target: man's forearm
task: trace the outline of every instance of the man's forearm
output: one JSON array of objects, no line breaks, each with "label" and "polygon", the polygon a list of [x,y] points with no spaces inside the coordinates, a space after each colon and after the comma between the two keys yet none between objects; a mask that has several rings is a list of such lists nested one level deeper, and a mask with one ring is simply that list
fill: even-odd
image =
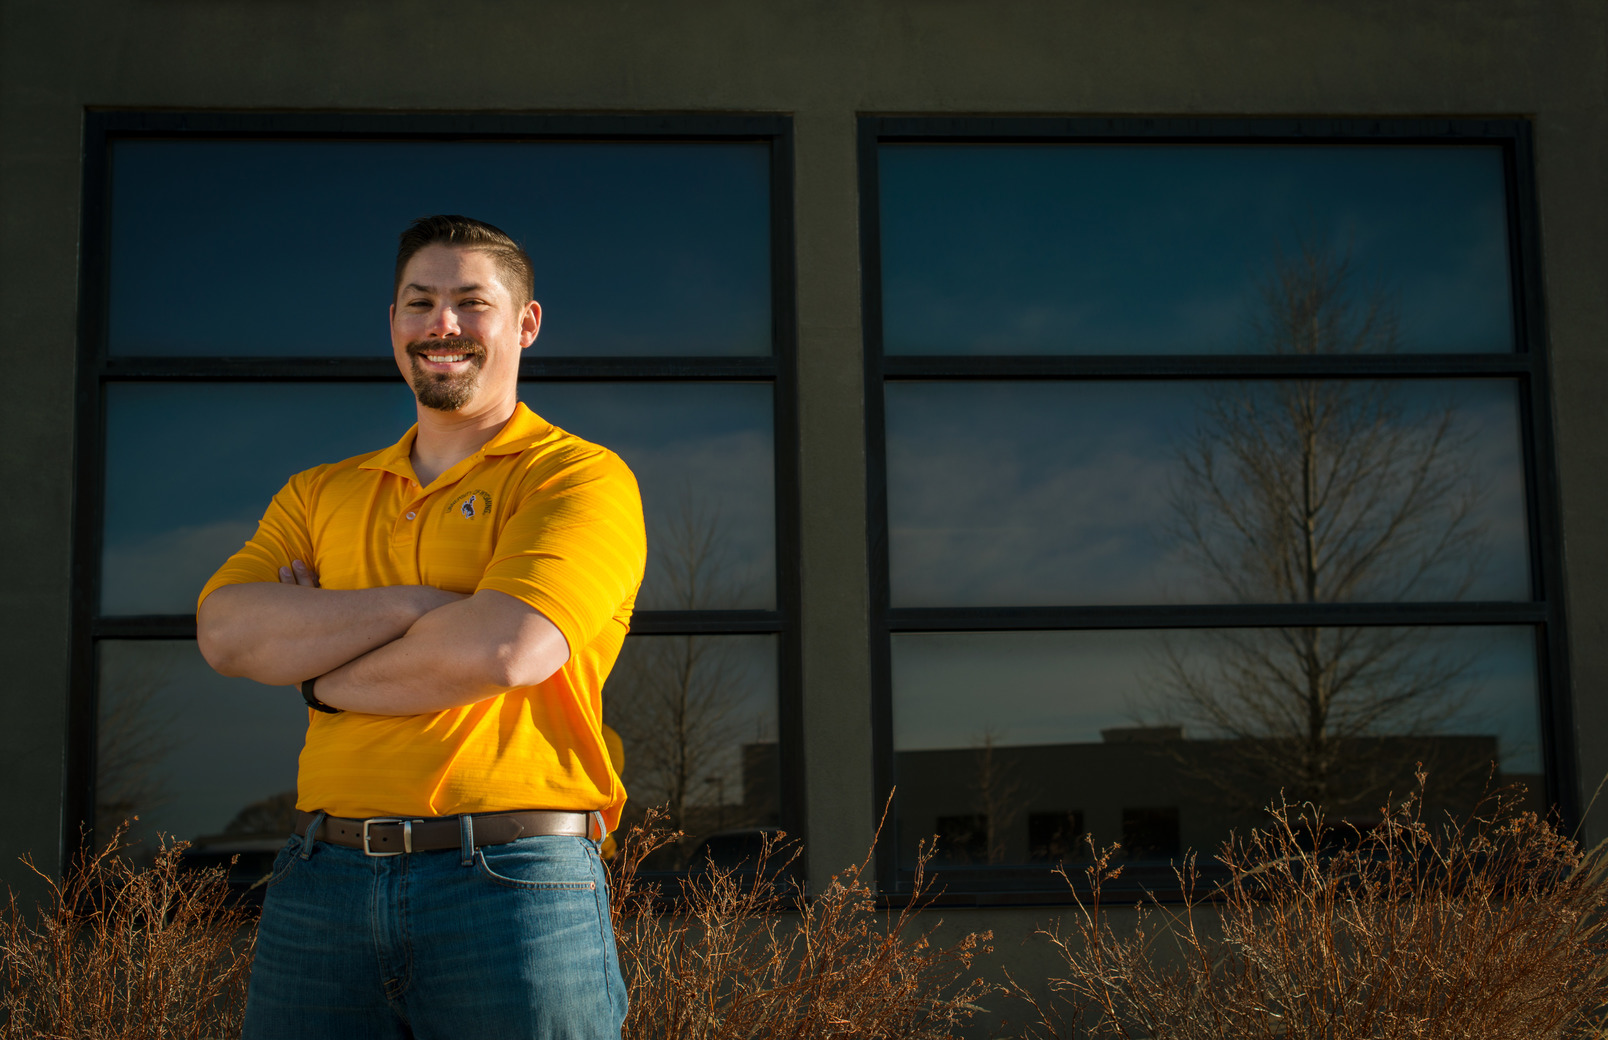
[{"label": "man's forearm", "polygon": [[336,668],[404,635],[427,612],[465,597],[428,586],[397,586],[358,590],[328,590],[301,584],[250,583],[227,586],[214,591],[201,605],[197,620],[198,642],[204,658],[220,674],[249,678],[271,685],[293,685]]},{"label": "man's forearm", "polygon": [[424,714],[473,703],[517,687],[532,686],[546,679],[569,659],[569,650],[563,635],[546,617],[515,598],[489,590],[424,615],[402,636],[318,678],[315,695],[321,702],[344,710],[385,715]]}]

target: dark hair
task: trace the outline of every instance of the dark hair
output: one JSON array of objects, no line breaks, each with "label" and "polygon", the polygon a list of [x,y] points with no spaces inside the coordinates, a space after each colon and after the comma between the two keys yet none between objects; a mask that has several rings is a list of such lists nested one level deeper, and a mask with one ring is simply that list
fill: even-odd
[{"label": "dark hair", "polygon": [[393,295],[399,291],[406,266],[419,251],[427,246],[441,244],[488,253],[502,273],[505,286],[519,305],[534,299],[534,276],[533,265],[527,253],[511,236],[493,225],[460,215],[435,215],[415,219],[400,235],[396,262]]}]

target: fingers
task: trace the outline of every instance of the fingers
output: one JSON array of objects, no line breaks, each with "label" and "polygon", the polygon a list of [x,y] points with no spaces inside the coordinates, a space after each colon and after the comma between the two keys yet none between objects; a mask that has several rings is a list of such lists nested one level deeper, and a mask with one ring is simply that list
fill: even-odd
[{"label": "fingers", "polygon": [[303,561],[295,559],[289,567],[280,567],[278,573],[279,582],[285,584],[294,584],[316,588],[320,587],[317,573]]}]

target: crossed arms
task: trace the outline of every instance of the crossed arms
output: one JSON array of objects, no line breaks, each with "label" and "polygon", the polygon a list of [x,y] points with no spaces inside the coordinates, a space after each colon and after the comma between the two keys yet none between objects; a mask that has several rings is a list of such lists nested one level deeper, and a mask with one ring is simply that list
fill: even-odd
[{"label": "crossed arms", "polygon": [[517,598],[489,589],[468,596],[427,586],[397,586],[356,590],[320,589],[316,575],[299,561],[281,570],[279,583],[259,582],[229,585],[215,590],[201,603],[197,617],[199,648],[210,665],[221,674],[249,678],[270,685],[294,685],[315,676],[317,699],[335,708],[378,715],[423,714],[477,702],[516,687],[533,685],[548,678],[568,661],[569,649],[560,629],[540,613]]}]

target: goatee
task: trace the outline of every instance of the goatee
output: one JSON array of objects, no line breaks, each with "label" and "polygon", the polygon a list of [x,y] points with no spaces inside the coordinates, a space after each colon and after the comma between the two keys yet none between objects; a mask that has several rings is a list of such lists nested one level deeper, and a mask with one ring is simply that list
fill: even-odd
[{"label": "goatee", "polygon": [[[485,350],[479,343],[467,338],[418,340],[408,345],[407,352],[411,360],[412,375],[411,384],[418,402],[424,407],[439,411],[456,411],[469,402],[478,386],[479,377],[485,361]],[[457,373],[427,371],[421,363],[421,358],[427,349],[434,353],[448,352],[467,355],[467,368]]]}]

